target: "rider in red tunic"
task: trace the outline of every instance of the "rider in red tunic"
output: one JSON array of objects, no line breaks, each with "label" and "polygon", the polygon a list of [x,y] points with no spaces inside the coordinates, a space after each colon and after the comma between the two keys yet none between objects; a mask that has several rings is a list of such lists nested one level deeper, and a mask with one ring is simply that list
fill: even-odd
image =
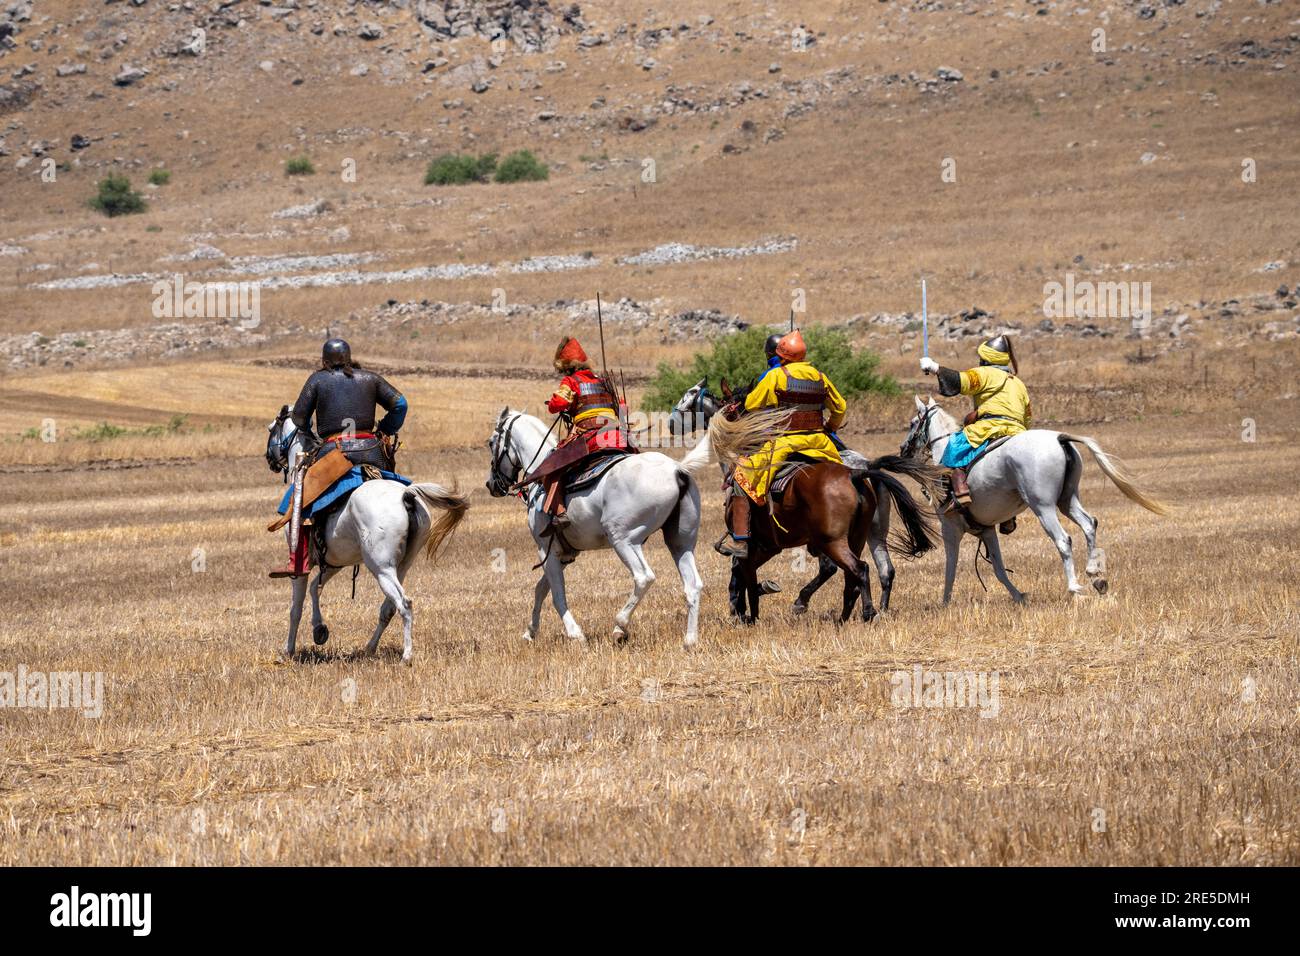
[{"label": "rider in red tunic", "polygon": [[561,414],[573,429],[570,433],[533,473],[524,478],[519,486],[541,479],[546,492],[544,511],[552,517],[551,529],[563,530],[569,523],[563,499],[563,480],[565,472],[588,456],[615,450],[631,450],[616,411],[618,402],[611,386],[590,368],[589,359],[577,339],[565,336],[555,353],[554,366],[565,375],[546,405],[551,414]]}]

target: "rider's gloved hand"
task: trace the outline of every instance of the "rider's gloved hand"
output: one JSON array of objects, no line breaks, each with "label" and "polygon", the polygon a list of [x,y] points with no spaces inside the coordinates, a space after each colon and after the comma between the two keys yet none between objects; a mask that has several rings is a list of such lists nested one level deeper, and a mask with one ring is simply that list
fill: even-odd
[{"label": "rider's gloved hand", "polygon": [[923,372],[927,374],[936,374],[939,369],[939,364],[929,357],[922,357],[920,360],[920,366]]}]

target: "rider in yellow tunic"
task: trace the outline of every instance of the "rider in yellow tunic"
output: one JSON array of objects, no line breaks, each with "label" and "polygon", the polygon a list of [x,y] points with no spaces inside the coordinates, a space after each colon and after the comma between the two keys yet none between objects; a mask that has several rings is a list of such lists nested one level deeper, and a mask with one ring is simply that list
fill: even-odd
[{"label": "rider in yellow tunic", "polygon": [[[747,556],[749,532],[749,500],[760,506],[764,505],[770,482],[786,459],[796,453],[809,458],[840,463],[841,458],[828,433],[837,430],[844,421],[847,404],[830,379],[805,360],[806,346],[798,329],[782,337],[770,336],[767,346],[771,368],[746,398],[745,407],[748,412],[768,408],[784,408],[792,411],[787,433],[767,442],[756,454],[739,460],[734,475],[734,488],[728,503],[728,520],[731,541],[725,534],[716,547],[721,553],[743,558]],[[830,414],[824,420],[823,411]]]},{"label": "rider in yellow tunic", "polygon": [[1014,353],[1008,336],[998,336],[978,347],[981,366],[961,372],[940,366],[928,357],[921,359],[921,370],[938,376],[940,393],[945,396],[963,394],[972,396],[974,408],[964,428],[953,435],[945,449],[941,464],[953,469],[952,480],[955,503],[965,506],[971,501],[966,479],[966,467],[972,463],[982,446],[993,439],[1017,435],[1032,427],[1032,410],[1026,387],[1015,371]]}]

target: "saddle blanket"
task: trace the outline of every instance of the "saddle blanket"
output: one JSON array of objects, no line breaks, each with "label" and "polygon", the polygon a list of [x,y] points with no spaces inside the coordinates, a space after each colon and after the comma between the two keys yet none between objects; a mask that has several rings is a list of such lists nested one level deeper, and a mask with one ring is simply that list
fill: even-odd
[{"label": "saddle blanket", "polygon": [[1015,436],[1003,436],[988,440],[973,448],[970,445],[963,431],[957,431],[949,440],[941,460],[941,466],[949,468],[969,468],[977,461]]},{"label": "saddle blanket", "polygon": [[587,489],[596,485],[610,468],[628,456],[629,452],[599,455],[580,469],[575,471],[565,482],[565,496]]},{"label": "saddle blanket", "polygon": [[[335,481],[329,488],[303,509],[303,518],[311,517],[327,509],[340,501],[365,482],[361,466],[353,466],[349,471]],[[380,468],[380,474],[384,479],[397,481],[405,485],[411,485],[411,479]],[[279,514],[283,515],[288,512],[293,489],[291,485],[286,491],[278,508]]]}]

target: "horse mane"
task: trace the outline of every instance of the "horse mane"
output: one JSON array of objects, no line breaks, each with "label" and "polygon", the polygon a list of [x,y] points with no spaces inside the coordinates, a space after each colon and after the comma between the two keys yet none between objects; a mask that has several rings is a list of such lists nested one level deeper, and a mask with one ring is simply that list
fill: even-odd
[{"label": "horse mane", "polygon": [[[937,401],[934,405],[936,412],[932,419],[932,426],[937,419],[940,425],[952,432],[959,430],[961,426],[955,417],[945,410]],[[930,437],[934,437],[932,427]]]},{"label": "horse mane", "polygon": [[515,424],[516,429],[522,428],[531,430],[538,441],[543,441],[547,446],[552,447],[558,443],[553,433],[548,434],[550,428],[538,418],[520,410],[508,409],[505,414],[509,416],[517,416]]}]

